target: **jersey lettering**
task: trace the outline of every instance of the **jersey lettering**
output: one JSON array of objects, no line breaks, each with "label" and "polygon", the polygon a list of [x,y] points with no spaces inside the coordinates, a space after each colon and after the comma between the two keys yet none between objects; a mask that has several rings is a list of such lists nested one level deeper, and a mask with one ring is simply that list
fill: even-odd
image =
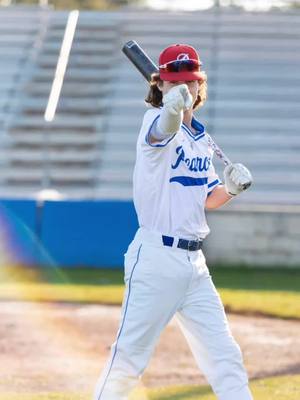
[{"label": "jersey lettering", "polygon": [[177,169],[181,162],[184,162],[190,171],[197,172],[208,171],[211,162],[211,158],[210,157],[206,157],[202,158],[200,157],[186,158],[184,150],[182,146],[178,146],[176,149],[176,153],[178,154],[178,157],[175,163],[176,164],[171,165],[172,169]]}]

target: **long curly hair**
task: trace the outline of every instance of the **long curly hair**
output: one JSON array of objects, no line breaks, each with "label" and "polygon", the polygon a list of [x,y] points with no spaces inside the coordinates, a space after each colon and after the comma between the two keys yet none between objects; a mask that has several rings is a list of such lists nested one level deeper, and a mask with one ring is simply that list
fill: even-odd
[{"label": "long curly hair", "polygon": [[[150,84],[150,88],[146,98],[145,97],[145,102],[150,104],[154,107],[158,108],[163,106],[162,99],[162,93],[158,86],[163,82],[160,78],[159,73],[153,73],[151,79]],[[193,111],[203,106],[207,98],[207,75],[203,72],[203,78],[200,82],[199,89],[197,98],[193,106]]]}]

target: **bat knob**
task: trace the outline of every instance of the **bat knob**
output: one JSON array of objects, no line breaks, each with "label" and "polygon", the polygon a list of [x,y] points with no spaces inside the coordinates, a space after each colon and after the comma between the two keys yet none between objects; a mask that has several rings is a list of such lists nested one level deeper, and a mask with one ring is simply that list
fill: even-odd
[{"label": "bat knob", "polygon": [[253,182],[248,182],[242,185],[243,189],[244,190],[248,189],[251,185],[252,183]]}]

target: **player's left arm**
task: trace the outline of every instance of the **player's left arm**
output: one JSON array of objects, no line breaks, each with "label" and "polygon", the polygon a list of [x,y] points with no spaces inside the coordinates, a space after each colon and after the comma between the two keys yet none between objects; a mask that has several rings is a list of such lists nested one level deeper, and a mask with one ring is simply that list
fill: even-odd
[{"label": "player's left arm", "polygon": [[205,206],[208,209],[215,209],[220,207],[226,203],[234,197],[242,192],[251,186],[253,180],[252,176],[250,172],[244,165],[239,163],[234,163],[236,164],[227,165],[224,171],[224,178],[225,184],[216,186],[207,198]]}]

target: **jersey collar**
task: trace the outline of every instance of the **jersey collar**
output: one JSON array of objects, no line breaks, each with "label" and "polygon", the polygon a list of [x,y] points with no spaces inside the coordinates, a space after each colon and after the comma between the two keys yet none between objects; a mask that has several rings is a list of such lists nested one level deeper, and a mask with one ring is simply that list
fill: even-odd
[{"label": "jersey collar", "polygon": [[182,123],[182,126],[185,132],[196,141],[203,137],[205,134],[205,129],[203,125],[197,120],[193,117],[192,120],[191,124],[192,126],[196,131],[195,135],[191,130],[190,130],[186,124]]}]

